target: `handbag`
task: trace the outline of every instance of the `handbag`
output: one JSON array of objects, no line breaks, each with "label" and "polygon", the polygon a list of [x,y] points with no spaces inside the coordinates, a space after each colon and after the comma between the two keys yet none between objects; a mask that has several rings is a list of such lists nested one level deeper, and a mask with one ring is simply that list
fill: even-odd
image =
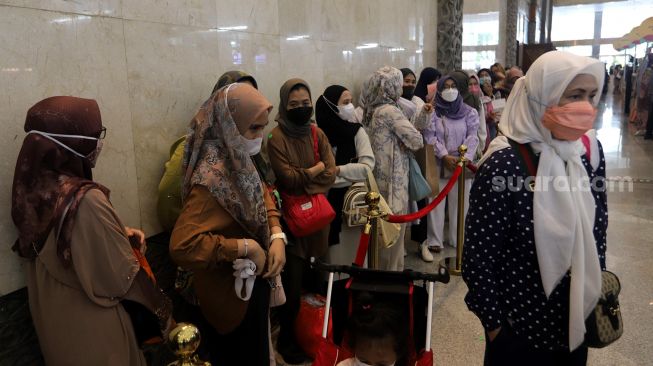
[{"label": "handbag", "polygon": [[416,160],[411,153],[409,156],[409,200],[414,201],[418,201],[432,194],[431,188],[428,183],[424,177]]},{"label": "handbag", "polygon": [[[377,228],[378,242],[382,244],[386,248],[391,248],[399,237],[401,231],[401,227],[399,224],[391,223],[383,219],[377,219]],[[381,211],[388,215],[392,215],[392,211],[384,198],[380,193],[377,183],[372,173],[371,169],[367,168],[367,180],[369,191],[378,192],[380,197],[379,208]]]},{"label": "handbag", "polygon": [[[296,237],[304,237],[312,234],[322,229],[330,224],[335,219],[336,215],[325,195],[321,193],[317,194],[292,195],[282,192],[282,209],[285,221],[291,233]],[[311,124],[315,162],[318,163],[320,159],[318,143],[317,130],[315,126]]]},{"label": "handbag", "polygon": [[623,333],[623,324],[618,297],[621,287],[618,277],[614,273],[607,271],[602,271],[602,278],[601,295],[597,304],[594,310],[586,320],[586,328],[585,341],[588,347],[597,348],[602,348],[609,345],[621,337]]},{"label": "handbag", "polygon": [[430,144],[425,143],[423,148],[415,152],[415,158],[431,190],[430,198],[434,198],[439,191],[439,167],[436,161],[434,146]]},{"label": "handbag", "polygon": [[365,201],[365,197],[369,190],[364,182],[359,182],[351,185],[344,197],[343,212],[343,216],[348,226],[351,227],[361,226],[366,224],[367,220],[366,214],[368,205]]},{"label": "handbag", "polygon": [[282,283],[281,277],[282,276],[278,275],[273,278],[267,280],[271,288],[270,297],[270,302],[269,307],[277,307],[282,305],[286,303],[286,295]]}]

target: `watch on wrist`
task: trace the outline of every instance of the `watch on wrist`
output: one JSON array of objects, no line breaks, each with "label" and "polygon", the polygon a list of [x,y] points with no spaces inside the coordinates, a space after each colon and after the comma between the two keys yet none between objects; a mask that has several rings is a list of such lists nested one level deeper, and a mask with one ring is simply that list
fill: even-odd
[{"label": "watch on wrist", "polygon": [[270,238],[270,242],[271,244],[274,240],[279,239],[283,240],[285,246],[286,245],[288,244],[287,237],[285,233],[281,232],[282,233],[276,233],[271,235]]}]

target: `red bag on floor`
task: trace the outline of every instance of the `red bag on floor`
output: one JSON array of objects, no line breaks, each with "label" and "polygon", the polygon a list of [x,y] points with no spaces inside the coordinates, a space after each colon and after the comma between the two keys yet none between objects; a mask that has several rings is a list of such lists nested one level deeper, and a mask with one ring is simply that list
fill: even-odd
[{"label": "red bag on floor", "polygon": [[[315,359],[318,352],[323,341],[326,341],[322,337],[322,331],[324,323],[325,309],[326,299],[320,295],[310,294],[301,297],[300,308],[295,323],[295,334],[297,342],[304,352],[311,358]],[[332,316],[329,314],[329,320],[327,336],[329,342],[332,342]]]},{"label": "red bag on floor", "polygon": [[352,353],[336,345],[332,341],[322,338],[321,337],[318,351],[311,366],[332,366],[346,359],[353,357]]}]

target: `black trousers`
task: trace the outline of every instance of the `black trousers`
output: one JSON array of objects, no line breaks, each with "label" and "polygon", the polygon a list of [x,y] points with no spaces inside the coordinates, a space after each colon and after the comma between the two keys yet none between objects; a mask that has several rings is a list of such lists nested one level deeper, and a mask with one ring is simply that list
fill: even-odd
[{"label": "black trousers", "polygon": [[524,365],[533,366],[586,366],[587,358],[588,351],[587,346],[582,345],[572,352],[564,351],[552,351],[535,349],[526,342],[523,337],[517,336],[510,327],[508,323],[504,322],[501,330],[494,340],[490,342],[486,334],[486,348],[485,353],[484,366],[520,366]]}]

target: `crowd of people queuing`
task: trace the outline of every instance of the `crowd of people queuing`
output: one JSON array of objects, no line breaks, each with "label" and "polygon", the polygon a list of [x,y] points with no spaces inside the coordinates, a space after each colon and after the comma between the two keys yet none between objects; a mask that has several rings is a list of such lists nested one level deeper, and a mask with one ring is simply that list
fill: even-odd
[{"label": "crowd of people queuing", "polygon": [[[159,189],[158,212],[162,227],[170,233],[169,254],[178,268],[176,286],[202,331],[204,355],[215,365],[272,365],[275,349],[289,364],[307,361],[295,335],[295,321],[303,291],[318,291],[322,279],[309,269],[308,260],[313,256],[333,264],[352,264],[362,227],[350,227],[343,217],[344,198],[351,184],[367,181],[370,171],[393,214],[408,214],[418,205],[409,198],[409,163],[415,151],[432,144],[442,188],[458,165],[460,145],[467,145],[466,159],[480,165],[477,173],[451,192],[426,218],[426,232],[417,249],[423,261],[434,261],[433,253],[455,244],[457,210],[466,211],[467,227],[463,274],[468,287],[467,306],[479,317],[487,333],[486,364],[584,364],[588,350],[583,344],[583,322],[597,298],[597,277],[605,266],[606,199],[603,192],[569,192],[492,189],[492,176],[528,176],[510,142],[531,145],[540,158],[537,174],[568,176],[572,179],[606,174],[602,151],[595,137],[585,149],[579,138],[591,129],[603,72],[599,61],[558,51],[542,55],[525,76],[517,65],[506,69],[500,63],[478,70],[437,70],[427,66],[418,77],[412,69],[383,66],[365,78],[356,107],[351,86],[331,85],[318,95],[304,79],[292,78],[281,85],[274,129],[267,129],[274,107],[259,90],[255,77],[239,70],[225,73],[190,123],[188,134],[174,142]],[[144,233],[124,226],[109,201],[109,190],[93,180],[92,172],[106,133],[96,101],[72,97],[51,97],[35,104],[27,113],[26,136],[17,162],[13,188],[12,216],[20,235],[13,250],[30,261],[27,267],[31,311],[47,364],[146,364],[139,347],[157,335],[164,337],[174,324],[170,301],[160,292],[144,258]],[[391,309],[363,304],[355,308],[350,324],[352,348],[357,356],[341,365],[394,365],[403,350]],[[280,195],[325,195],[336,214],[331,223],[305,236],[293,236],[284,220]],[[381,249],[379,270],[403,271],[406,252],[404,241],[407,224],[402,224],[400,235],[392,247]],[[276,346],[271,343],[270,307],[278,307],[280,330]],[[465,189],[465,207],[458,207],[457,190]],[[74,327],[67,337],[59,337],[59,329]],[[449,231],[445,238],[445,210],[449,217]]]}]

